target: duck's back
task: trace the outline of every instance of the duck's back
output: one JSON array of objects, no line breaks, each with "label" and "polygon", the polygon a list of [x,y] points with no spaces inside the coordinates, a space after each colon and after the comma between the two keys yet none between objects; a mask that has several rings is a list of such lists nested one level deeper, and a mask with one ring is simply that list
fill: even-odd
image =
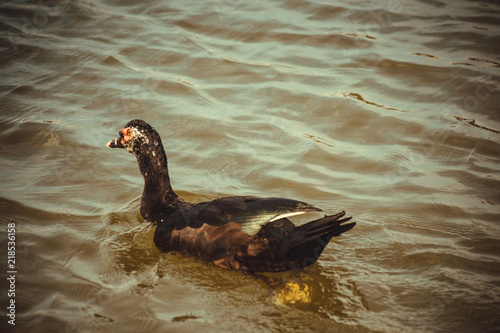
[{"label": "duck's back", "polygon": [[343,218],[343,213],[332,216],[325,216],[296,228],[285,216],[293,215],[309,211],[321,211],[317,208],[304,202],[287,199],[277,198],[230,197],[193,205],[181,207],[160,222],[155,233],[155,245],[164,252],[174,251],[199,257],[225,268],[250,272],[263,271],[280,271],[304,267],[315,262],[331,238],[351,229],[355,224],[340,225],[351,218]]}]

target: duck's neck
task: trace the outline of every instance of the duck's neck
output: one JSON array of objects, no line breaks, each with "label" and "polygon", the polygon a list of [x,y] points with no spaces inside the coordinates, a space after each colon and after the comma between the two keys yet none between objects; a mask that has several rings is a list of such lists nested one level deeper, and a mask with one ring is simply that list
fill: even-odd
[{"label": "duck's neck", "polygon": [[140,171],[143,176],[145,183],[141,203],[141,214],[144,219],[154,221],[157,215],[172,208],[176,204],[178,197],[171,187],[166,156],[162,148],[153,151],[149,151],[145,154],[140,154],[137,158]]}]

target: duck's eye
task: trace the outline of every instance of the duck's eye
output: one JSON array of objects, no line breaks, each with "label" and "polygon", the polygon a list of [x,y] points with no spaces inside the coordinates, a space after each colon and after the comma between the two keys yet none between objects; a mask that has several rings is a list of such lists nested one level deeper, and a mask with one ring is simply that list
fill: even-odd
[{"label": "duck's eye", "polygon": [[134,132],[130,129],[132,128],[122,128],[124,129],[120,130],[120,135],[124,141],[128,141],[134,136]]}]

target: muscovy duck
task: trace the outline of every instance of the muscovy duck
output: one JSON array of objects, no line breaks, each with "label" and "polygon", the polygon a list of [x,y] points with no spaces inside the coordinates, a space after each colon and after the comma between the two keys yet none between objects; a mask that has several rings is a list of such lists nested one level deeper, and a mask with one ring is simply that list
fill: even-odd
[{"label": "muscovy duck", "polygon": [[263,198],[247,196],[224,197],[210,201],[199,203],[188,202],[179,197],[171,187],[167,165],[167,159],[161,139],[157,131],[143,120],[136,119],[129,122],[119,132],[119,137],[107,143],[108,148],[123,148],[134,155],[137,159],[145,184],[141,201],[140,212],[144,219],[156,224],[154,243],[161,252],[175,251],[184,254],[196,256],[225,268],[251,273],[258,272],[274,272],[300,269],[316,262],[318,258],[332,237],[337,236],[353,228],[355,223],[346,223],[352,217],[345,217],[344,211],[334,215],[326,215],[322,212],[320,217],[296,226],[290,220],[291,216],[319,214],[322,210],[308,203],[284,198]]}]

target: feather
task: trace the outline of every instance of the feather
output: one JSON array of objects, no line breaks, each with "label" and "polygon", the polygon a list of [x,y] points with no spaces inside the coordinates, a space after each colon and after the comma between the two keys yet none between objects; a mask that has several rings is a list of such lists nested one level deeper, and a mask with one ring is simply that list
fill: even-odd
[{"label": "feather", "polygon": [[205,223],[214,226],[220,226],[230,222],[238,223],[241,227],[241,229],[251,235],[256,234],[266,223],[274,221],[284,216],[296,215],[311,211],[322,211],[309,203],[289,199],[279,198],[269,198],[243,197],[239,197],[227,197],[182,207],[171,213],[163,221],[159,226],[165,232],[175,229],[179,230],[186,227],[199,228]]}]

